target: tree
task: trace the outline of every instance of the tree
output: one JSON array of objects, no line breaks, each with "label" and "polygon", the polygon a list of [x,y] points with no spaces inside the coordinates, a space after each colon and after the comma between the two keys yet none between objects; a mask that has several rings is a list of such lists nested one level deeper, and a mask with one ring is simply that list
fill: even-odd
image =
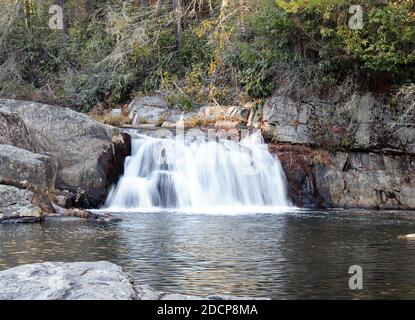
[{"label": "tree", "polygon": [[176,33],[176,47],[178,52],[180,52],[182,47],[182,22],[183,16],[181,0],[173,0],[172,5],[175,17]]}]

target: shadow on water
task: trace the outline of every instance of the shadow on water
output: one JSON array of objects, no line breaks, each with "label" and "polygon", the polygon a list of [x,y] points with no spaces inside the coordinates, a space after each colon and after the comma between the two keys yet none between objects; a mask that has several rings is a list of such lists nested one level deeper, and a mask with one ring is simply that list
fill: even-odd
[{"label": "shadow on water", "polygon": [[[87,261],[108,260],[122,265],[126,270],[131,272],[138,283],[148,284],[157,289],[170,292],[197,295],[222,294],[264,296],[280,299],[299,298],[303,299],[318,298],[360,299],[373,298],[415,298],[415,241],[398,240],[396,236],[415,232],[415,214],[410,212],[332,211],[304,211],[281,214],[231,215],[210,215],[167,213],[121,213],[123,221],[115,224],[90,224],[77,220],[55,220],[33,225],[0,225],[0,269],[28,263],[48,261]],[[348,288],[348,270],[351,265],[360,265],[363,269],[364,290],[353,291]]]}]

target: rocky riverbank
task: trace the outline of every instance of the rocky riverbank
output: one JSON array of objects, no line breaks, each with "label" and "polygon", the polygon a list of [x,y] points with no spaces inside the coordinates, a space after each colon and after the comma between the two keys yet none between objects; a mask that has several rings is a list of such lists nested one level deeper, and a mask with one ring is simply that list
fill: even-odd
[{"label": "rocky riverbank", "polygon": [[[50,262],[25,265],[5,270],[0,272],[0,300],[240,300],[255,300],[251,297],[239,297],[215,295],[207,297],[201,297],[161,292],[152,289],[145,285],[139,285],[135,283],[130,274],[126,273],[121,267],[112,263],[103,261],[99,262],[78,262],[72,263]],[[257,298],[262,300],[266,298]]]},{"label": "rocky riverbank", "polygon": [[54,213],[57,207],[97,208],[105,201],[108,190],[123,172],[125,157],[130,154],[131,144],[129,135],[121,132],[116,128],[96,122],[90,117],[65,108],[30,102],[0,99],[0,222],[21,222],[41,220],[45,213]]}]

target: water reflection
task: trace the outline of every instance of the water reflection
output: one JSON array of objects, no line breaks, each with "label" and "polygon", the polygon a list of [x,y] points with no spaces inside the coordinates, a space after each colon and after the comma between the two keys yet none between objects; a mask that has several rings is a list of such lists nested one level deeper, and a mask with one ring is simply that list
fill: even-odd
[{"label": "water reflection", "polygon": [[[108,260],[122,265],[133,274],[137,282],[150,285],[159,290],[199,295],[220,294],[267,296],[277,299],[302,298],[322,298],[360,299],[369,298],[415,298],[415,242],[398,240],[397,235],[415,232],[415,222],[413,213],[397,212],[327,211],[323,212],[301,212],[276,215],[247,215],[235,216],[178,214],[172,213],[124,214],[122,223],[105,225],[89,224],[79,221],[53,221],[35,225],[0,225],[0,269],[27,263],[47,261],[85,261]],[[362,265],[364,272],[364,291],[353,291],[348,288],[348,268],[355,264]]]}]

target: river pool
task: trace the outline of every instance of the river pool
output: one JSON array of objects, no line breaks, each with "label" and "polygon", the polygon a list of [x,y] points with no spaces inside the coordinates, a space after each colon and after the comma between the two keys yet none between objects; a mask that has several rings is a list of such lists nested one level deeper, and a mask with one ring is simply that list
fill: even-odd
[{"label": "river pool", "polygon": [[[204,296],[212,294],[263,297],[270,297],[274,299],[315,299],[319,298],[338,299],[389,299],[396,298],[415,299],[415,241],[399,240],[397,236],[415,232],[415,212],[392,212],[332,210],[326,211],[313,211],[298,210],[279,214],[187,214],[170,212],[158,213],[121,213],[122,221],[108,224],[90,223],[74,219],[49,219],[39,224],[21,225],[0,225],[0,270],[22,264],[49,261],[63,261],[67,262],[108,260],[121,265],[132,274],[136,282],[149,285],[159,290],[175,293]],[[351,290],[348,285],[349,277],[348,270],[353,264],[363,267],[363,290]]]}]

